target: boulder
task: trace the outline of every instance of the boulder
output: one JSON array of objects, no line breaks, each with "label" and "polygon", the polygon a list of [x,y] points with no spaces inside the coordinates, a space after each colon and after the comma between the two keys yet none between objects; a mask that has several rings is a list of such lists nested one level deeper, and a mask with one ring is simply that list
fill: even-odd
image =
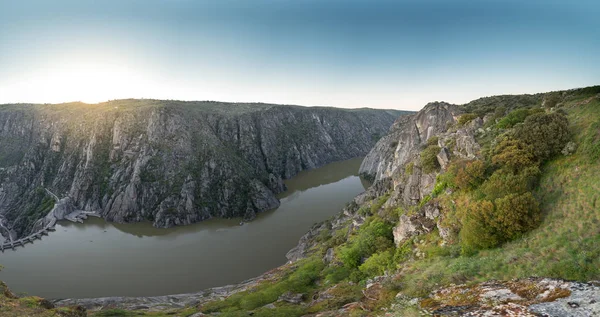
[{"label": "boulder", "polygon": [[300,304],[303,300],[304,295],[303,294],[288,292],[287,292],[278,297],[278,301],[282,301],[287,302],[293,304]]},{"label": "boulder", "polygon": [[393,230],[394,241],[398,246],[407,239],[414,236],[429,232],[433,230],[436,224],[435,222],[421,215],[414,215],[412,216],[402,215],[398,224]]},{"label": "boulder", "polygon": [[450,151],[445,147],[443,147],[437,155],[437,158],[438,162],[443,170],[445,170],[448,165],[450,161]]}]

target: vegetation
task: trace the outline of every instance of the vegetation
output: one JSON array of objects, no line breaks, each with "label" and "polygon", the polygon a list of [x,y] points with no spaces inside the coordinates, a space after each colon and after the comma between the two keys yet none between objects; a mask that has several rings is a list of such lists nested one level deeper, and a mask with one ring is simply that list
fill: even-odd
[{"label": "vegetation", "polygon": [[[350,302],[359,301],[363,308],[373,304],[373,298],[359,292],[369,278],[389,274],[395,277],[382,286],[383,293],[400,293],[410,296],[425,296],[434,288],[451,283],[478,282],[494,279],[504,280],[537,276],[584,280],[600,278],[600,237],[596,233],[600,228],[600,216],[598,212],[599,166],[596,160],[599,132],[600,102],[596,99],[585,105],[579,104],[583,98],[566,99],[562,107],[569,116],[556,112],[542,112],[531,106],[523,106],[528,112],[512,113],[518,108],[508,102],[500,112],[486,111],[499,116],[497,123],[502,122],[505,111],[514,115],[492,130],[493,135],[478,140],[490,149],[479,159],[471,160],[454,159],[446,170],[439,176],[431,194],[417,206],[397,206],[383,207],[388,195],[378,197],[358,208],[358,213],[366,217],[365,223],[356,231],[349,226],[321,237],[313,252],[317,257],[299,262],[298,271],[308,262],[315,261],[313,269],[321,271],[309,278],[308,296],[340,288],[339,295],[323,304],[312,305],[306,300],[303,313],[337,309]],[[392,215],[410,214],[430,203],[440,204],[444,214],[444,224],[456,228],[459,237],[442,247],[438,230],[406,240],[398,246],[393,245],[392,229],[395,225]],[[420,166],[439,170],[432,159],[439,149],[433,140],[421,153]],[[327,248],[334,248],[335,259],[328,265],[317,265]],[[417,314],[415,308],[399,298],[395,306],[404,314]],[[564,156],[559,153],[568,141],[574,141],[577,145],[574,155]],[[379,305],[389,305],[393,300],[383,296],[374,300]],[[362,308],[350,311],[357,316],[368,315]],[[406,173],[413,173],[414,165],[410,163],[404,167]],[[217,311],[224,312],[232,305],[224,305]],[[276,285],[288,283],[284,277]],[[275,300],[266,293],[264,299]],[[476,107],[471,113],[480,113]]]},{"label": "vegetation", "polygon": [[440,167],[439,163],[437,159],[437,155],[441,149],[438,145],[429,145],[421,152],[420,163],[424,173],[431,173],[437,171]]},{"label": "vegetation", "polygon": [[478,117],[478,115],[474,113],[468,113],[460,116],[458,120],[458,126],[463,126],[466,124],[470,122],[474,119]]},{"label": "vegetation", "polygon": [[[556,96],[554,107],[560,106],[561,111],[540,108],[544,95],[484,97],[464,106],[467,113],[480,117],[488,114],[494,117],[489,132],[477,139],[484,149],[477,159],[452,159],[450,165],[438,175],[431,193],[413,206],[395,206],[389,202],[390,192],[383,193],[351,208],[358,216],[355,222],[348,220],[341,228],[329,225],[315,237],[307,258],[283,267],[277,276],[251,289],[200,306],[200,312],[222,316],[299,316],[327,311],[334,315],[343,307],[348,316],[375,316],[385,314],[381,309],[394,305],[394,313],[403,316],[418,316],[421,310],[410,302],[410,297],[427,297],[433,289],[450,284],[474,283],[492,280],[507,280],[537,276],[586,281],[600,278],[600,183],[598,179],[600,172],[600,100],[594,96],[600,93],[600,89],[583,89]],[[394,244],[393,231],[401,215],[412,216],[433,205],[439,206],[442,216],[439,224],[456,232],[456,239],[446,239],[439,228]],[[418,163],[425,173],[439,171],[436,155],[441,151],[435,138],[422,150]],[[302,295],[302,305],[296,305],[278,299],[289,292]],[[468,305],[474,297],[467,291],[462,297],[443,299],[452,303]],[[572,155],[562,155],[561,151],[569,141],[576,144]],[[421,307],[434,307],[440,304],[429,297],[421,301]],[[416,165],[412,161],[404,166],[404,173],[412,174]],[[324,261],[323,256],[333,251],[333,259]]]}]

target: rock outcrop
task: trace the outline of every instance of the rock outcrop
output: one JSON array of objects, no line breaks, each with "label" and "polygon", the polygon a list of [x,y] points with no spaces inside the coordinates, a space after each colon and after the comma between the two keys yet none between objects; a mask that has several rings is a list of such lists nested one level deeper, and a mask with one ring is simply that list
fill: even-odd
[{"label": "rock outcrop", "polygon": [[211,102],[189,102],[146,100],[121,100],[92,105],[79,103],[52,105],[0,105],[0,218],[19,237],[33,230],[33,224],[49,212],[51,199],[42,188],[47,188],[61,197],[68,197],[73,209],[98,212],[109,221],[121,222],[152,221],[157,228],[189,224],[212,217],[254,217],[256,213],[277,207],[279,203],[274,194],[285,190],[283,179],[289,178],[303,170],[318,167],[330,162],[365,155],[402,112],[389,110],[356,109],[352,110],[318,107],[306,107],[263,104],[234,104]]},{"label": "rock outcrop", "polygon": [[430,137],[438,135],[448,129],[449,125],[454,123],[461,111],[459,106],[443,102],[428,103],[418,114],[404,116],[400,117],[393,125],[388,134],[378,141],[374,148],[367,155],[361,165],[359,172],[365,175],[371,176],[376,181],[395,175],[397,169],[412,160],[422,149]]},{"label": "rock outcrop", "polygon": [[504,282],[498,281],[490,281],[474,285],[456,285],[442,288],[433,292],[428,298],[421,300],[420,305],[428,314],[439,315],[489,316],[597,316],[600,312],[600,289],[597,282],[584,283],[544,278],[532,278]]}]

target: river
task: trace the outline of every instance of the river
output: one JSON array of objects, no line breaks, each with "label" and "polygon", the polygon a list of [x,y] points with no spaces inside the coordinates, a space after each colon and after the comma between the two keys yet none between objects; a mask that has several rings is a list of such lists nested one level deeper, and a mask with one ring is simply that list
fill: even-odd
[{"label": "river", "polygon": [[235,283],[257,276],[286,262],[285,254],[296,245],[299,239],[313,224],[327,219],[340,212],[344,205],[365,189],[367,183],[357,176],[361,158],[344,161],[332,163],[320,168],[302,172],[285,182],[289,190],[279,195],[281,205],[277,209],[259,214],[255,220],[240,226],[240,219],[212,219],[193,225],[164,229],[153,228],[150,223],[118,224],[91,217],[82,224],[62,221],[57,224],[55,232],[21,248],[0,253],[0,264],[4,267],[0,273],[0,280],[5,281],[14,292],[51,298],[75,298],[117,296],[150,296],[194,292],[207,288]]}]

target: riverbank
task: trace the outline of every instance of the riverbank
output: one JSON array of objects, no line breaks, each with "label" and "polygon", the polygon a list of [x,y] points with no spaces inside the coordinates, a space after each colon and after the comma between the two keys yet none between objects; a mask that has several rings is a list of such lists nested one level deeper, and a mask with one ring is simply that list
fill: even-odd
[{"label": "riverbank", "polygon": [[282,203],[278,209],[258,214],[256,219],[241,226],[238,219],[223,219],[215,218],[196,224],[165,229],[153,227],[149,222],[122,224],[107,222],[103,219],[91,218],[82,223],[59,221],[56,226],[57,231],[42,240],[38,240],[24,248],[2,254],[0,276],[15,292],[32,294],[51,299],[117,296],[137,296],[148,297],[169,294],[190,293],[219,286],[237,283],[260,275],[287,262],[285,255],[311,227],[316,222],[321,222],[338,213],[344,205],[368,186],[356,175],[361,158],[329,164],[319,169],[302,172],[286,182],[288,190],[278,196]]}]

